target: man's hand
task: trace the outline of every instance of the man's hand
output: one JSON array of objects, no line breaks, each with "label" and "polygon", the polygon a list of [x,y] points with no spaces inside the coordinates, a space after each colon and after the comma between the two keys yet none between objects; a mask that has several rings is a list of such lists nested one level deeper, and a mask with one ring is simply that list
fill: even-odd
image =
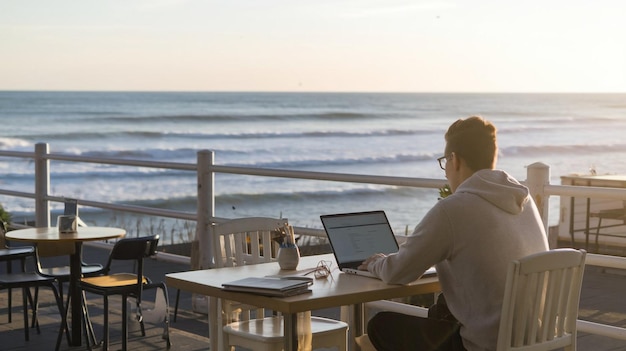
[{"label": "man's hand", "polygon": [[361,263],[358,267],[359,270],[368,270],[368,267],[370,263],[378,260],[387,256],[381,253],[378,253],[371,256]]}]

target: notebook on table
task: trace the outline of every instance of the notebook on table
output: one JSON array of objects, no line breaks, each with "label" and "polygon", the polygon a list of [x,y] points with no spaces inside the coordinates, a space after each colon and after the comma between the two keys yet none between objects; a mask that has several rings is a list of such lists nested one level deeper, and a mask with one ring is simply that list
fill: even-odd
[{"label": "notebook on table", "polygon": [[[399,247],[384,210],[373,211],[324,215],[320,216],[323,225],[330,243],[336,260],[340,270],[345,273],[366,276],[376,278],[372,273],[358,269],[359,264],[372,255],[378,253],[388,254],[397,252]],[[434,267],[425,272],[423,276],[436,274]]]},{"label": "notebook on table", "polygon": [[249,277],[247,278],[241,279],[222,284],[223,290],[251,293],[268,296],[273,296],[280,297],[291,296],[309,292],[311,292],[311,290],[307,288],[313,284],[312,279],[286,279],[262,277]]}]

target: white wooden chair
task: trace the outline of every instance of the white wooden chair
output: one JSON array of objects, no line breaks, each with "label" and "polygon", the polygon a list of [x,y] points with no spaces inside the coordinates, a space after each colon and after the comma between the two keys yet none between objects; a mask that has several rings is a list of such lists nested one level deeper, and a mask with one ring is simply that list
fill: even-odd
[{"label": "white wooden chair", "polygon": [[[550,251],[539,253],[511,262],[507,276],[498,338],[497,351],[529,351],[540,350],[544,351],[563,348],[569,351],[576,351],[576,327],[580,294],[586,254],[585,250],[563,249],[556,249]],[[391,301],[376,301],[365,304],[370,309],[390,311],[426,318],[429,309]],[[363,350],[371,350],[367,336],[356,338]]]},{"label": "white wooden chair", "polygon": [[[212,235],[216,252],[216,267],[224,267],[255,264],[276,261],[277,245],[272,241],[271,232],[288,224],[287,219],[276,219],[260,217],[250,217],[230,220],[226,222],[212,225]],[[230,350],[234,345],[254,350],[272,350],[279,351],[283,349],[284,341],[282,316],[268,313],[262,309],[230,301],[221,300],[221,307],[222,313],[218,316],[209,316],[209,323],[213,322],[217,327],[210,328],[214,332],[221,329],[217,336],[221,338],[218,344],[225,350]],[[312,349],[324,347],[336,347],[341,351],[347,350],[347,335],[348,325],[344,322],[313,316],[311,320]],[[215,333],[210,336],[215,338]],[[255,313],[251,314],[252,309]]]},{"label": "white wooden chair", "polygon": [[576,323],[586,254],[585,250],[563,249],[557,249],[525,257],[510,264],[508,272],[499,331],[497,351],[514,350],[526,351],[539,350],[551,350],[563,348],[569,351],[576,351]]},{"label": "white wooden chair", "polygon": [[[428,313],[428,308],[396,301],[388,300],[378,300],[376,301],[368,302],[364,304],[365,308],[365,321],[369,320],[374,314],[380,311],[386,311],[406,314],[427,319]],[[361,351],[376,351],[376,350],[370,341],[367,334],[364,334],[359,336],[355,336],[355,341]]]}]

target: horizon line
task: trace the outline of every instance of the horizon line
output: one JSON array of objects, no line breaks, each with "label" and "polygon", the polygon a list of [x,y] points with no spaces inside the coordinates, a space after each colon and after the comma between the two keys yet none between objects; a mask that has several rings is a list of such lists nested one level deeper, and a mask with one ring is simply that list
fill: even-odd
[{"label": "horizon line", "polygon": [[0,93],[25,93],[29,92],[64,93],[216,93],[233,94],[237,93],[246,94],[521,94],[541,94],[545,95],[550,94],[559,94],[563,95],[568,94],[626,94],[626,91],[620,92],[614,92],[574,91],[564,91],[560,92],[554,91],[503,91],[499,92],[495,91],[313,91],[264,90],[200,90],[109,90],[105,89],[101,90],[81,90],[71,89],[67,90],[57,89],[44,90],[40,89],[0,89]]}]

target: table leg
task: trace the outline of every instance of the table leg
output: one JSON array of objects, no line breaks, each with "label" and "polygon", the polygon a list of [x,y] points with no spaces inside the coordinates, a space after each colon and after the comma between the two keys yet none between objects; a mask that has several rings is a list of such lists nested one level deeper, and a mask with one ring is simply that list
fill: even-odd
[{"label": "table leg", "polygon": [[590,198],[587,198],[586,207],[586,219],[585,224],[586,222],[585,231],[585,249],[588,253],[589,251],[589,247],[588,249],[589,243],[589,238],[590,218]]},{"label": "table leg", "polygon": [[283,315],[284,323],[284,351],[294,351],[298,350],[297,319],[297,313],[288,313]]},{"label": "table leg", "polygon": [[352,350],[361,350],[356,343],[356,338],[364,334],[364,306],[362,303],[358,303],[351,306],[352,314],[352,333],[351,337],[350,344]]},{"label": "table leg", "polygon": [[363,334],[364,328],[364,312],[363,310],[364,306],[362,303],[358,303],[353,306],[354,310],[353,311],[353,316],[355,331],[355,336],[359,336]]},{"label": "table leg", "polygon": [[219,342],[221,332],[218,328],[218,323],[221,324],[221,318],[218,318],[218,314],[221,314],[221,307],[218,298],[209,296],[208,298],[209,302],[208,311],[209,337],[210,343],[210,350],[220,350]]},{"label": "table leg", "polygon": [[82,317],[81,294],[79,284],[82,275],[81,260],[82,262],[81,252],[82,252],[81,248],[82,244],[80,242],[76,242],[75,247],[75,252],[70,257],[70,273],[69,290],[71,306],[71,335],[70,344],[73,346],[80,346],[82,342],[81,338],[82,330]]}]

